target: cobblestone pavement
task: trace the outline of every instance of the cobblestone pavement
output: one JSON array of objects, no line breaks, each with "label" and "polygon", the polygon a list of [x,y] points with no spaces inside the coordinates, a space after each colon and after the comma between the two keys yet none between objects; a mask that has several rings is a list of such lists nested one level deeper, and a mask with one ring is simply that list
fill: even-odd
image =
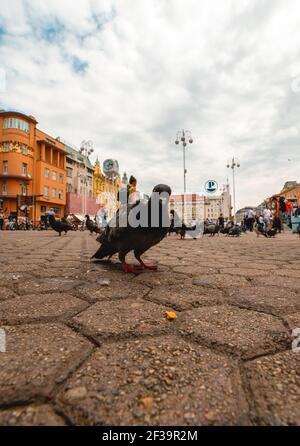
[{"label": "cobblestone pavement", "polygon": [[[291,234],[283,234],[274,239],[256,238],[255,234],[247,234],[238,239],[223,236],[182,241],[173,235],[148,252],[145,258],[159,261],[158,271],[143,271],[139,276],[125,275],[116,261],[92,263],[89,259],[98,246],[94,236],[84,233],[73,233],[60,237],[52,231],[42,232],[0,232],[0,326],[6,333],[6,353],[0,353],[0,425],[7,425],[237,425],[291,425],[300,423],[300,354],[292,351],[291,330],[300,326],[300,238]],[[165,317],[168,310],[176,313],[177,318],[171,321]]]}]

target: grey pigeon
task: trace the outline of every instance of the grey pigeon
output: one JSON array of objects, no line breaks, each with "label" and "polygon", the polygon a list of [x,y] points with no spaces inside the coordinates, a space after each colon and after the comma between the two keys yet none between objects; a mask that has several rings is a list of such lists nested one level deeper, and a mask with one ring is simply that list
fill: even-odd
[{"label": "grey pigeon", "polygon": [[[124,272],[138,274],[140,268],[153,270],[157,269],[157,265],[147,265],[141,260],[141,255],[153,246],[157,244],[167,235],[170,225],[168,207],[171,190],[169,186],[162,184],[155,186],[149,200],[144,202],[139,202],[125,208],[121,206],[120,210],[116,214],[113,220],[114,225],[110,221],[107,227],[97,239],[102,244],[92,258],[101,259],[112,256],[117,253],[122,264]],[[129,214],[138,204],[140,209],[147,208],[148,216],[148,221],[146,226],[139,225],[138,227],[131,226],[128,220]],[[151,203],[154,197],[153,193],[164,193],[165,199],[160,198],[158,202],[158,218],[157,225],[151,224]],[[130,251],[134,252],[135,257],[138,261],[140,266],[126,264],[126,256]],[[124,227],[124,213],[126,213],[125,217],[128,225]]]}]

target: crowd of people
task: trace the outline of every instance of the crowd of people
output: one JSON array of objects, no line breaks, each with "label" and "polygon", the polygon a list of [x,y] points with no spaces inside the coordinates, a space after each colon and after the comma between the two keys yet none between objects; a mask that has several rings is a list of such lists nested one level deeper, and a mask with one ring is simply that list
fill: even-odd
[{"label": "crowd of people", "polygon": [[242,220],[242,224],[245,228],[251,232],[253,232],[256,228],[262,231],[266,231],[272,229],[276,229],[279,234],[282,230],[282,222],[274,209],[270,210],[267,206],[261,213],[256,213],[253,209],[249,209],[247,214],[244,215],[244,219]]}]

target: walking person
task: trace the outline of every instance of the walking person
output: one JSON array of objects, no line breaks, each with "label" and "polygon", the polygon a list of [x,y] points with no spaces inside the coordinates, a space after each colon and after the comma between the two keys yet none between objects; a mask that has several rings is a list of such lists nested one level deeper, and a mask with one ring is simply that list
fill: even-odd
[{"label": "walking person", "polygon": [[253,209],[249,209],[248,211],[247,218],[247,223],[248,229],[251,231],[249,232],[253,232],[254,218],[254,213]]},{"label": "walking person", "polygon": [[0,230],[4,230],[4,219],[5,217],[4,213],[2,209],[0,209]]}]

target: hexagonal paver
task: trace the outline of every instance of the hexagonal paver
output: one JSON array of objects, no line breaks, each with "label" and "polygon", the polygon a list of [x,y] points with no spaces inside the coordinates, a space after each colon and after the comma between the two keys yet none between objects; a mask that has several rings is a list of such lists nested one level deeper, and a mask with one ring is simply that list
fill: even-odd
[{"label": "hexagonal paver", "polygon": [[3,426],[65,426],[66,424],[65,420],[60,416],[55,413],[51,406],[47,405],[32,405],[24,407],[20,407],[13,409],[4,410],[0,411],[0,425]]},{"label": "hexagonal paver", "polygon": [[238,286],[242,287],[245,286],[249,285],[249,282],[246,277],[230,275],[231,274],[223,274],[217,273],[219,274],[210,274],[198,275],[194,275],[194,280],[199,280],[201,281],[210,283],[210,286],[216,288],[220,288],[226,289]]},{"label": "hexagonal paver", "polygon": [[75,333],[69,328],[58,323],[52,324],[37,325],[33,324],[14,327],[1,327],[5,329],[7,342],[6,353],[0,353],[1,357],[0,378],[0,404],[16,401],[23,401],[31,399],[38,396],[49,396],[55,385],[65,379],[68,375],[82,360],[88,356],[92,349],[91,344],[79,335]]},{"label": "hexagonal paver", "polygon": [[23,322],[29,322],[38,320],[45,321],[54,318],[61,318],[66,319],[71,316],[86,308],[88,304],[77,298],[67,294],[59,293],[47,294],[27,295],[20,297],[16,297],[12,300],[0,303],[0,323],[13,325]]},{"label": "hexagonal paver", "polygon": [[132,336],[155,334],[168,329],[178,323],[177,320],[173,322],[168,321],[165,316],[167,308],[150,302],[139,300],[125,299],[127,300],[118,300],[114,302],[106,301],[96,303],[72,319],[76,325],[80,326],[86,334],[91,335],[97,339],[114,337],[116,338]]},{"label": "hexagonal paver", "polygon": [[27,280],[23,282],[18,281],[17,289],[20,294],[38,294],[50,292],[63,292],[71,290],[80,286],[84,285],[83,281],[79,279],[59,277],[52,277],[50,278],[36,278],[33,280]]},{"label": "hexagonal paver", "polygon": [[148,300],[169,306],[177,310],[182,311],[193,307],[208,306],[224,303],[223,293],[218,289],[210,288],[209,286],[205,286],[204,282],[199,283],[199,285],[192,285],[191,278],[188,283],[187,281],[167,286],[154,287],[147,296],[147,300]]},{"label": "hexagonal paver", "polygon": [[8,288],[2,287],[0,287],[0,301],[12,298],[18,296],[13,291]]},{"label": "hexagonal paver", "polygon": [[189,266],[182,265],[184,266],[179,266],[173,267],[173,271],[176,273],[180,273],[193,276],[195,275],[208,274],[214,274],[216,273],[216,269],[217,268],[206,265],[208,266],[200,266],[196,264]]},{"label": "hexagonal paver", "polygon": [[59,404],[75,424],[100,425],[231,425],[248,424],[248,410],[242,388],[237,365],[229,359],[199,347],[192,347],[182,339],[174,337],[161,337],[103,345],[72,377],[59,396]]},{"label": "hexagonal paver", "polygon": [[258,417],[257,423],[267,425],[300,425],[300,353],[296,353],[289,351],[272,356],[263,357],[250,362],[245,365],[246,374],[251,389],[251,393],[253,400],[253,411]]},{"label": "hexagonal paver", "polygon": [[182,323],[180,329],[181,333],[196,340],[198,342],[211,347],[216,348],[220,351],[247,358],[284,348],[287,348],[291,341],[286,330],[281,322],[272,316],[225,305],[221,306],[216,306],[199,308],[186,312],[182,317]]},{"label": "hexagonal paver", "polygon": [[90,302],[94,302],[111,299],[109,300],[125,299],[129,297],[138,299],[137,298],[145,296],[149,293],[150,288],[141,284],[133,282],[134,281],[125,282],[119,279],[117,280],[111,277],[111,275],[107,274],[98,279],[98,282],[87,283],[80,287],[76,290],[75,294],[86,299]]},{"label": "hexagonal paver", "polygon": [[298,277],[290,278],[286,277],[276,276],[276,274],[272,274],[270,275],[266,275],[263,277],[256,277],[253,283],[257,286],[266,286],[264,287],[275,286],[279,288],[279,289],[284,288],[288,288],[292,290],[297,291],[300,289],[300,278]]},{"label": "hexagonal paver", "polygon": [[151,287],[165,285],[170,285],[176,283],[181,282],[186,279],[186,276],[182,274],[171,272],[173,271],[152,271],[146,270],[148,271],[143,271],[137,276],[132,280],[136,283],[139,283],[151,286]]},{"label": "hexagonal paver", "polygon": [[230,290],[228,301],[232,304],[237,306],[254,310],[267,312],[278,315],[294,312],[300,309],[300,296],[288,288],[268,287],[262,287],[251,286],[238,289]]}]

